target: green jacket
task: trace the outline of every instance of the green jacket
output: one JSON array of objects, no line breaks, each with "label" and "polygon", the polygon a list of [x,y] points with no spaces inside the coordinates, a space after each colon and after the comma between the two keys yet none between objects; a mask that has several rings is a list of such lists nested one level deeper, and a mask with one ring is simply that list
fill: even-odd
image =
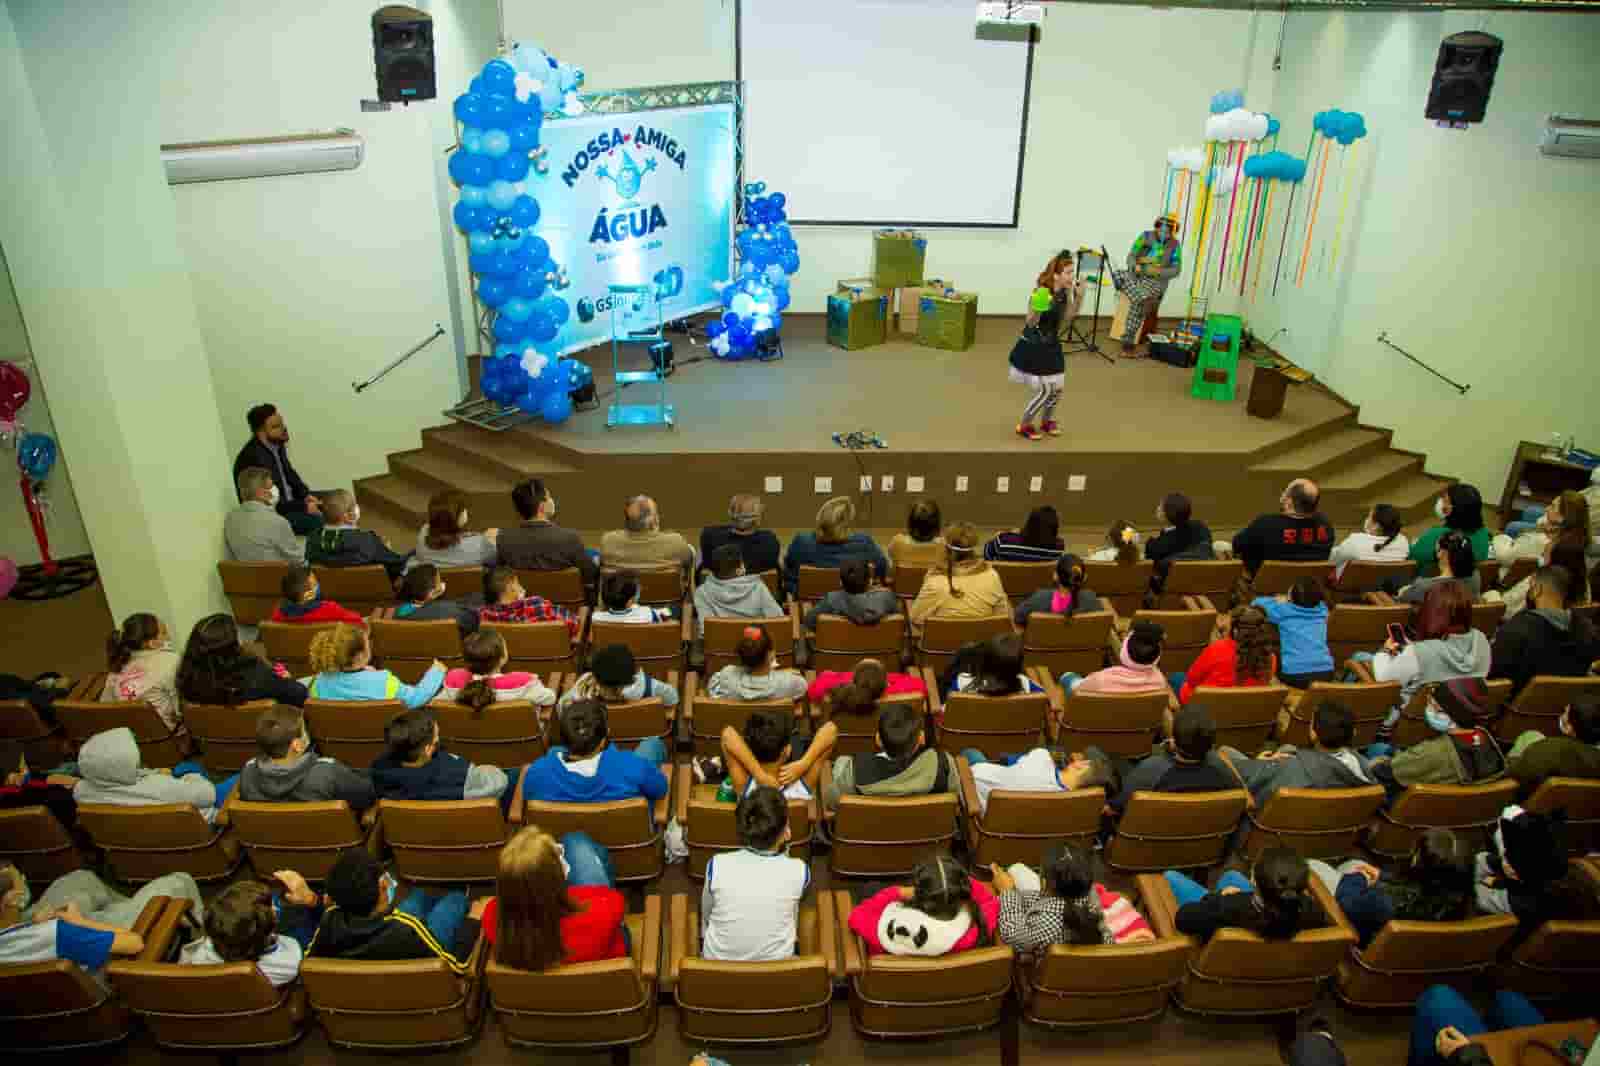
[{"label": "green jacket", "polygon": [[[1438,540],[1450,529],[1440,524],[1429,529],[1412,542],[1409,558],[1418,563],[1418,576],[1435,576],[1439,573],[1436,557]],[[1490,535],[1487,527],[1481,527],[1469,536],[1476,562],[1482,562],[1490,557]]]},{"label": "green jacket", "polygon": [[1543,738],[1525,746],[1519,742],[1507,766],[1508,772],[1523,785],[1533,786],[1550,777],[1600,778],[1600,746],[1590,745],[1572,737],[1557,735]]},{"label": "green jacket", "polygon": [[1471,781],[1450,737],[1441,734],[1395,753],[1391,761],[1391,768],[1398,783],[1406,787],[1416,784],[1465,784]]}]

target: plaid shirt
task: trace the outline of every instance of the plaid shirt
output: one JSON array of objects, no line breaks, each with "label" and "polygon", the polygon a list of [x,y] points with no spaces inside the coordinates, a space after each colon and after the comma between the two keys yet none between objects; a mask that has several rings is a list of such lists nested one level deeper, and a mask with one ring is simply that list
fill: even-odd
[{"label": "plaid shirt", "polygon": [[575,640],[579,634],[579,622],[575,616],[538,596],[531,596],[507,604],[485,605],[478,610],[482,622],[502,622],[523,623],[561,621],[566,623],[570,636]]}]

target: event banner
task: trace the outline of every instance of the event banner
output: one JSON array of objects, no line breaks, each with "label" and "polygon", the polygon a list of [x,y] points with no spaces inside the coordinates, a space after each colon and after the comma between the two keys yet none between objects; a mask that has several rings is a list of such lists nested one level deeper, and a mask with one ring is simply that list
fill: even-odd
[{"label": "event banner", "polygon": [[722,305],[714,284],[731,278],[735,166],[734,113],[730,104],[548,119],[540,132],[550,170],[529,187],[542,208],[538,234],[549,242],[551,258],[566,267],[571,286],[565,294],[575,311],[564,327],[560,342],[563,354],[610,340],[610,284],[655,284],[663,295],[662,314],[664,321]]}]

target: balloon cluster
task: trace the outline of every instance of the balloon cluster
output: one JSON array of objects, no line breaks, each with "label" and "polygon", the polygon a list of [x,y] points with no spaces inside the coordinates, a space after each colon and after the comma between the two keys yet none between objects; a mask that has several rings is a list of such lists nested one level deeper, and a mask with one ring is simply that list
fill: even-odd
[{"label": "balloon cluster", "polygon": [[1242,90],[1235,89],[1218,92],[1212,96],[1209,107],[1210,114],[1219,115],[1234,109],[1239,109],[1243,107],[1244,97]]},{"label": "balloon cluster", "polygon": [[1264,113],[1259,113],[1240,108],[1234,108],[1221,113],[1213,113],[1205,122],[1205,140],[1222,142],[1259,140],[1269,135],[1273,119]]},{"label": "balloon cluster", "polygon": [[1359,113],[1346,112],[1338,109],[1315,113],[1313,123],[1314,129],[1326,137],[1346,146],[1366,136],[1367,132],[1363,115]]},{"label": "balloon cluster", "polygon": [[451,156],[448,173],[461,189],[452,217],[468,238],[470,268],[477,277],[477,298],[493,312],[494,355],[483,362],[480,386],[486,398],[559,423],[571,415],[569,361],[556,359],[561,331],[571,314],[567,302],[555,294],[569,286],[566,270],[551,259],[549,244],[532,231],[541,218],[540,204],[528,191],[528,175],[549,172],[538,136],[546,111],[580,112],[576,89],[583,84],[583,71],[555,60],[534,45],[516,44],[509,57],[491,60],[454,103],[454,115],[463,125],[459,147]]},{"label": "balloon cluster", "polygon": [[17,464],[20,471],[28,478],[34,481],[42,481],[47,478],[57,459],[57,446],[54,438],[45,433],[29,432],[20,439],[17,446]]},{"label": "balloon cluster", "polygon": [[1291,182],[1299,182],[1304,178],[1307,168],[1306,160],[1281,151],[1273,151],[1249,157],[1245,160],[1243,168],[1244,175],[1249,178],[1275,179]]},{"label": "balloon cluster", "polygon": [[718,284],[725,313],[706,327],[710,350],[717,356],[735,361],[753,356],[762,337],[776,335],[782,328],[781,313],[791,304],[788,278],[800,269],[798,247],[786,219],[784,193],[767,193],[764,181],[745,185],[744,224],[736,236],[737,274],[733,281]]},{"label": "balloon cluster", "polygon": [[22,368],[9,361],[0,361],[0,445],[10,446],[19,435],[21,431],[18,415],[31,396],[31,382]]}]

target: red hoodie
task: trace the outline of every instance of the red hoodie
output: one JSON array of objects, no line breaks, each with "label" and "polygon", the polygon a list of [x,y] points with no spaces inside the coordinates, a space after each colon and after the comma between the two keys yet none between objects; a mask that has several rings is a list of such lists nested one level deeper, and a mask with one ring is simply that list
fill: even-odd
[{"label": "red hoodie", "polygon": [[285,613],[282,603],[275,609],[269,621],[276,623],[313,623],[342,622],[366,627],[367,621],[360,615],[330,600],[324,600],[314,608],[291,615]]},{"label": "red hoodie", "polygon": [[[845,671],[819,671],[808,688],[807,695],[809,701],[814,705],[820,705],[823,699],[829,691],[852,680],[853,673]],[[892,672],[887,674],[886,696],[906,693],[925,693],[926,685],[920,678],[902,673]]]},{"label": "red hoodie", "polygon": [[1277,672],[1277,657],[1272,656],[1270,673],[1264,678],[1236,678],[1237,642],[1231,637],[1212,642],[1190,666],[1179,694],[1180,704],[1187,704],[1193,696],[1195,689],[1202,686],[1223,688],[1240,687],[1257,687],[1267,684]]}]

